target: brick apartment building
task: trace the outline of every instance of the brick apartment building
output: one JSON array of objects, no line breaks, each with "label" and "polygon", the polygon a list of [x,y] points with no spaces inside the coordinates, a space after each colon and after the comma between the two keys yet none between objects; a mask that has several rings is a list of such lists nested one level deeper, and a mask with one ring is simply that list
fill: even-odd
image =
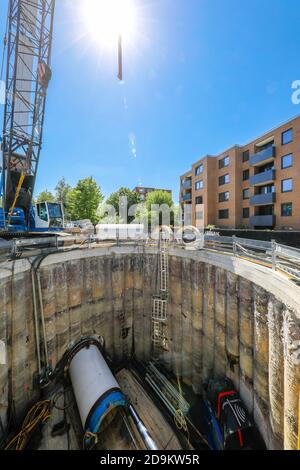
[{"label": "brick apartment building", "polygon": [[284,124],[243,146],[236,145],[217,156],[206,156],[193,164],[191,170],[180,177],[180,204],[191,204],[193,225],[197,226],[202,217],[203,207],[198,206],[204,204],[204,225],[214,225],[221,228],[289,229],[300,229],[300,115]]},{"label": "brick apartment building", "polygon": [[138,186],[133,189],[133,191],[140,195],[140,196],[142,200],[146,199],[147,194],[154,191],[161,191],[168,192],[171,196],[172,198],[172,191],[167,189],[159,189],[146,187]]}]

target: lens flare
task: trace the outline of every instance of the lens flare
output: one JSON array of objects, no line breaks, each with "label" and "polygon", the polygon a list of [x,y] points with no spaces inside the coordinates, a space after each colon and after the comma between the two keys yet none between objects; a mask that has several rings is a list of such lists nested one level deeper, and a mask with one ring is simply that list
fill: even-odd
[{"label": "lens flare", "polygon": [[124,41],[127,42],[131,41],[135,33],[136,19],[136,13],[133,0],[85,0],[82,9],[82,13],[88,32],[91,33],[100,46],[107,47],[114,46],[117,39],[121,34]]}]

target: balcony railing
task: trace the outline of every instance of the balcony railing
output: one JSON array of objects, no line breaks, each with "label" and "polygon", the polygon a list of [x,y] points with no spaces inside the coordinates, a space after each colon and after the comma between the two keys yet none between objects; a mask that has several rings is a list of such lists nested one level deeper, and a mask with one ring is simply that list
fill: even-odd
[{"label": "balcony railing", "polygon": [[276,155],[276,148],[275,146],[271,146],[255,154],[250,157],[250,162],[249,162],[251,166],[260,166],[265,164],[274,159]]},{"label": "balcony railing", "polygon": [[187,194],[182,195],[182,199],[184,202],[189,201],[191,201],[191,193],[185,193]]},{"label": "balcony railing", "polygon": [[250,178],[250,185],[253,186],[257,186],[264,185],[270,183],[274,181],[276,177],[276,171],[274,170],[268,170],[261,173],[259,173],[255,175]]},{"label": "balcony railing", "polygon": [[263,227],[274,227],[276,224],[276,216],[272,215],[257,215],[259,216],[254,216],[250,218],[250,223],[252,226]]},{"label": "balcony railing", "polygon": [[191,180],[187,180],[183,182],[182,185],[182,189],[185,190],[190,190],[191,188]]},{"label": "balcony railing", "polygon": [[276,202],[276,194],[274,193],[266,193],[264,194],[259,194],[255,195],[250,198],[250,205],[253,206],[266,205],[270,205]]}]

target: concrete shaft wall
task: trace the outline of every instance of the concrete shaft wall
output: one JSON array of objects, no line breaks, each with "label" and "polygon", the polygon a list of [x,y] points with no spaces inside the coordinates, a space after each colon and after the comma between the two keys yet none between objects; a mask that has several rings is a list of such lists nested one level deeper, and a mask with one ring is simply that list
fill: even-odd
[{"label": "concrete shaft wall", "polygon": [[[284,284],[280,293],[276,287],[277,275],[268,271],[268,279],[274,276],[269,289],[263,288],[259,273],[252,273],[253,267],[248,263],[242,277],[239,273],[239,266],[218,255],[206,259],[204,254],[176,250],[171,253],[169,267],[170,292],[167,330],[170,351],[163,354],[165,365],[199,393],[204,380],[211,376],[226,375],[232,379],[253,416],[269,448],[297,449],[298,401],[300,378],[299,352],[300,323],[294,300],[291,307],[284,298]],[[69,345],[84,335],[104,336],[107,351],[113,360],[119,361],[135,353],[138,360],[146,361],[151,358],[151,321],[152,295],[157,293],[157,255],[153,252],[140,252],[130,249],[97,249],[50,256],[43,261],[40,268],[42,295],[46,329],[46,340],[51,363],[54,367]],[[5,425],[7,408],[12,398],[17,415],[21,413],[31,400],[37,399],[38,392],[33,380],[37,373],[37,362],[33,308],[32,281],[29,262],[23,260],[0,267],[0,410],[2,420]],[[295,287],[295,298],[299,295],[300,289]],[[279,279],[283,284],[288,281]]]}]

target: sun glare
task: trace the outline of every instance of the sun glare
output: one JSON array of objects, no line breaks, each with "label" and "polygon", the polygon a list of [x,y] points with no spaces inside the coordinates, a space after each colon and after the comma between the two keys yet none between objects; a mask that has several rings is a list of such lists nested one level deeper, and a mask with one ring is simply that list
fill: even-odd
[{"label": "sun glare", "polygon": [[116,40],[121,35],[126,42],[132,40],[135,30],[135,22],[136,22],[134,2],[133,0],[85,0],[83,7],[83,15],[87,29],[94,37],[100,46],[109,47],[114,46]]}]

